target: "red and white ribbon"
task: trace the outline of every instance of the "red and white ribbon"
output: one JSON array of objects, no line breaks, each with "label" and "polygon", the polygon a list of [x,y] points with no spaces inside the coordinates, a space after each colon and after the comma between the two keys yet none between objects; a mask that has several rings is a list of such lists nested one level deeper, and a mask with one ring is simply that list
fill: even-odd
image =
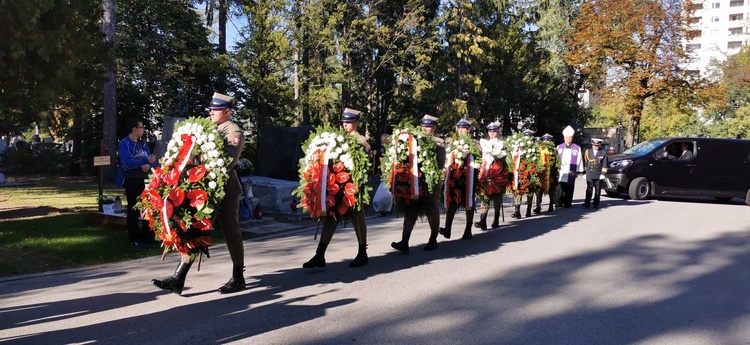
[{"label": "red and white ribbon", "polygon": [[[194,143],[192,135],[184,135],[180,138],[183,140],[183,144],[180,150],[176,156],[175,155],[176,161],[174,167],[175,170],[181,175],[188,162],[190,161],[190,154],[192,153],[195,143]],[[160,213],[161,213],[162,222],[164,226],[164,228],[168,235],[171,235],[171,230],[169,226],[169,218],[167,214],[168,198],[168,194],[163,200],[163,205]]]},{"label": "red and white ribbon", "polygon": [[318,216],[327,216],[327,188],[328,180],[329,168],[328,164],[330,159],[330,150],[328,146],[322,150],[317,151],[319,161],[319,165],[321,170],[318,185],[319,189],[318,193],[319,197],[320,207],[318,212]]},{"label": "red and white ribbon", "polygon": [[518,188],[520,165],[521,157],[522,153],[519,145],[515,146],[513,151],[514,173],[514,179],[513,184],[514,190]]},{"label": "red and white ribbon", "polygon": [[474,203],[474,178],[475,170],[473,166],[474,158],[472,154],[468,154],[465,164],[466,164],[466,169],[465,184],[466,188],[465,195],[465,208],[472,208]]},{"label": "red and white ribbon", "polygon": [[412,186],[411,199],[417,200],[420,196],[419,189],[419,170],[417,161],[418,149],[417,140],[409,133],[408,142],[408,160],[410,167],[411,178]]}]

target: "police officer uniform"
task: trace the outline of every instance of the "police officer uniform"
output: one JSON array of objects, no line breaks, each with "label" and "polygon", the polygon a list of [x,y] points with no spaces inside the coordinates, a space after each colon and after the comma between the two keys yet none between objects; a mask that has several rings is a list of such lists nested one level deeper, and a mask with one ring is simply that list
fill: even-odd
[{"label": "police officer uniform", "polygon": [[[238,211],[242,188],[235,167],[241,154],[245,139],[240,127],[231,121],[231,110],[235,108],[235,101],[232,97],[215,92],[209,106],[212,122],[217,123],[218,130],[225,140],[225,150],[233,160],[228,167],[228,177],[225,187],[225,196],[220,205],[220,209],[214,221],[224,236],[233,265],[232,278],[217,290],[221,293],[230,293],[244,290],[246,286],[244,276],[244,246],[239,225]],[[167,289],[179,294],[183,289],[185,278],[194,260],[194,256],[183,255],[179,264],[172,277],[161,280],[153,279],[152,283],[161,289]],[[221,113],[213,111],[226,111]]]},{"label": "police officer uniform", "polygon": [[601,183],[607,171],[608,160],[606,151],[601,148],[603,141],[602,139],[594,138],[592,140],[592,147],[588,148],[584,153],[584,162],[586,174],[586,184],[587,182],[586,194],[583,206],[589,208],[591,204],[593,193],[593,207],[598,208],[600,202],[601,188]]},{"label": "police officer uniform", "polygon": [[[341,219],[329,216],[324,216],[321,238],[317,248],[316,253],[313,258],[303,264],[303,268],[325,267],[325,252]],[[367,247],[367,229],[365,219],[365,209],[367,205],[361,205],[360,209],[353,216],[352,223],[358,242],[359,248],[358,253],[354,260],[350,262],[349,267],[359,267],[368,264]],[[341,123],[359,123],[360,117],[360,111],[347,108],[343,112],[341,118]],[[364,147],[365,151],[369,154],[370,150],[370,146],[366,138],[358,133],[355,128],[349,135],[355,136],[358,143]],[[363,186],[357,186],[359,191],[363,191]]]}]

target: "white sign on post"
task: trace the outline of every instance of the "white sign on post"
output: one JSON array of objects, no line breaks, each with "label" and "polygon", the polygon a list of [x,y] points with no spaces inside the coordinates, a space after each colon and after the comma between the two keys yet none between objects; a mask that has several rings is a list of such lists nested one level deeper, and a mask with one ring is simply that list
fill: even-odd
[{"label": "white sign on post", "polygon": [[94,156],[94,166],[107,166],[111,164],[110,161],[110,156]]}]

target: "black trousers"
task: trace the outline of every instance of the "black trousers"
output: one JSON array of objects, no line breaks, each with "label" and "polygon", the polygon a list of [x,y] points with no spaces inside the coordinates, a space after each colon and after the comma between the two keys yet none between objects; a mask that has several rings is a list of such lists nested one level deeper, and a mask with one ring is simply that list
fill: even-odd
[{"label": "black trousers", "polygon": [[126,178],[124,181],[123,186],[125,190],[127,202],[127,214],[126,219],[129,241],[131,242],[141,242],[145,240],[151,240],[148,236],[149,230],[145,225],[143,233],[139,226],[140,218],[140,211],[135,209],[134,207],[138,201],[138,198],[145,188],[145,183],[143,178]]},{"label": "black trousers", "polygon": [[584,202],[585,205],[590,205],[593,193],[593,205],[597,208],[600,202],[601,188],[601,184],[602,180],[598,179],[587,179],[586,182],[587,183],[586,194]]},{"label": "black trousers", "polygon": [[562,206],[566,207],[570,207],[572,205],[573,191],[574,193],[575,184],[573,183],[568,183],[562,182],[559,184],[562,192],[561,198],[559,201]]}]

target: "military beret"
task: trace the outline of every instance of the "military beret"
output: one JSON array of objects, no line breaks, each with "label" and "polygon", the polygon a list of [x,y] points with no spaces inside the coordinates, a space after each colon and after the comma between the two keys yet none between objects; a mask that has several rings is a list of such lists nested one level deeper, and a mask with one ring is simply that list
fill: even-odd
[{"label": "military beret", "polygon": [[211,102],[208,109],[220,109],[229,108],[231,109],[235,107],[235,98],[219,93],[214,92]]}]

